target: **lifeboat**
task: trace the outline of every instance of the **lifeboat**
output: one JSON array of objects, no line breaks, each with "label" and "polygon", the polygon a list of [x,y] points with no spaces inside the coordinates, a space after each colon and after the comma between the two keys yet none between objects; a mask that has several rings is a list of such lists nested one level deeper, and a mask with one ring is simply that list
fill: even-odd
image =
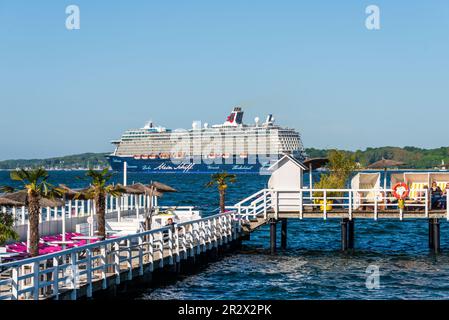
[{"label": "lifeboat", "polygon": [[159,155],[160,159],[169,159],[170,158],[170,154],[166,153],[162,153]]},{"label": "lifeboat", "polygon": [[225,160],[226,159],[230,158],[230,154],[229,153],[226,153],[222,154],[222,156]]},{"label": "lifeboat", "polygon": [[173,155],[173,157],[177,159],[181,159],[185,157],[185,154],[181,152],[179,152]]},{"label": "lifeboat", "polygon": [[209,159],[215,159],[216,158],[216,154],[214,153],[210,153],[208,156]]},{"label": "lifeboat", "polygon": [[245,153],[240,153],[240,158],[248,158],[248,153],[244,152]]},{"label": "lifeboat", "polygon": [[157,157],[157,155],[155,154],[151,154],[147,157],[150,159],[156,159]]},{"label": "lifeboat", "polygon": [[148,159],[149,156],[147,155],[143,155],[142,154],[141,159]]},{"label": "lifeboat", "polygon": [[134,155],[134,159],[138,160],[141,159],[141,155]]}]

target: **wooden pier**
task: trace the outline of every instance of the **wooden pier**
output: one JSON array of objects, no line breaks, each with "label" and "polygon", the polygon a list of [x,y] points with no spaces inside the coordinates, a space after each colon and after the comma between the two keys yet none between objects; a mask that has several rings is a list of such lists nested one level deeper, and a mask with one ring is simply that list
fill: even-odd
[{"label": "wooden pier", "polygon": [[168,226],[154,230],[106,240],[63,251],[0,265],[3,277],[0,281],[0,300],[14,300],[31,299],[35,300],[54,299],[71,299],[90,298],[97,294],[103,294],[119,287],[124,284],[131,285],[136,282],[150,282],[154,272],[164,270],[175,273],[180,272],[183,265],[194,264],[196,260],[205,255],[213,256],[220,252],[227,251],[239,246],[243,234],[240,222],[234,213],[225,213],[193,221],[177,224],[173,227]]},{"label": "wooden pier", "polygon": [[[429,247],[435,253],[440,253],[440,222],[444,220],[449,221],[449,209],[432,209],[428,190],[419,190],[420,196],[405,202],[405,206],[401,208],[394,197],[383,197],[382,201],[359,196],[374,191],[370,189],[302,189],[296,190],[264,189],[227,208],[234,211],[243,219],[243,231],[250,233],[266,224],[270,224],[270,250],[273,255],[276,251],[276,235],[277,223],[281,221],[281,248],[285,249],[287,244],[287,219],[339,219],[341,223],[341,247],[343,251],[355,248],[355,221],[391,219],[402,221],[408,219],[428,219]],[[389,194],[393,190],[385,189],[374,190],[376,194]]]}]

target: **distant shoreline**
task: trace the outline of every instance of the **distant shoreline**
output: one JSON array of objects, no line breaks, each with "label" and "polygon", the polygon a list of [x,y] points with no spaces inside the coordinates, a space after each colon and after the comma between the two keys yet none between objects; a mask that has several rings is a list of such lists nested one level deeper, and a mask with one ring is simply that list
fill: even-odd
[{"label": "distant shoreline", "polygon": [[[441,167],[449,168],[449,147],[443,147],[431,149],[427,149],[412,147],[398,147],[386,146],[353,151],[340,150],[353,156],[355,161],[359,163],[362,168],[383,158],[387,159],[391,159],[405,163],[405,167],[410,167],[406,170],[437,170]],[[106,158],[112,152],[102,153],[94,153],[86,153],[42,159],[18,159],[4,160],[0,161],[0,170],[4,171],[13,170],[16,168],[28,168],[43,167],[50,171],[59,171],[72,170],[84,171],[90,168],[100,168],[109,167],[109,163]],[[305,151],[310,158],[317,158],[326,157],[331,148],[327,149],[306,148]]]}]

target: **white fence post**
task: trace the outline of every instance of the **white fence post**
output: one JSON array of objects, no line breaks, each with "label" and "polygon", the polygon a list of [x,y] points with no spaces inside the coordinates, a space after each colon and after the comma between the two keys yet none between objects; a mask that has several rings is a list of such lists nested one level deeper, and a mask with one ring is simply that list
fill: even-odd
[{"label": "white fence post", "polygon": [[68,202],[68,206],[69,218],[72,218],[72,200],[69,200]]},{"label": "white fence post", "polygon": [[267,191],[265,188],[263,192],[264,207],[264,211],[263,212],[265,221],[267,218],[267,210],[268,212],[267,207]]},{"label": "white fence post", "polygon": [[22,206],[21,211],[21,216],[22,224],[25,224],[26,219],[25,216],[25,206]]},{"label": "white fence post", "polygon": [[55,300],[58,300],[59,298],[59,261],[57,257],[56,257],[54,258],[53,259],[53,269],[54,267],[53,274],[53,293]]},{"label": "white fence post", "polygon": [[352,201],[353,199],[352,194],[352,190],[350,190],[349,193],[349,206],[348,210],[349,214],[349,220],[352,220],[352,213],[353,205]]},{"label": "white fence post", "polygon": [[169,229],[168,236],[168,240],[169,258],[169,264],[172,265],[173,265],[173,233],[171,227]]},{"label": "white fence post", "polygon": [[13,222],[13,226],[16,226],[17,213],[15,205],[13,208],[12,206],[12,214]]},{"label": "white fence post", "polygon": [[106,248],[105,246],[101,246],[100,251],[100,259],[102,268],[101,269],[102,288],[105,289],[107,288],[107,277],[106,279],[107,271],[107,265],[106,252]]},{"label": "white fence post", "polygon": [[211,249],[213,246],[212,227],[213,228],[211,219],[210,221],[209,219],[207,222],[207,245],[208,249]]},{"label": "white fence post", "polygon": [[70,293],[71,300],[76,300],[77,298],[77,280],[78,274],[76,257],[76,253],[74,252],[72,252],[70,256],[71,269],[72,273],[71,285],[72,289],[71,294]]},{"label": "white fence post", "polygon": [[180,260],[179,239],[179,233],[178,228],[175,224],[174,237],[175,235],[175,244],[176,260],[177,264]]},{"label": "white fence post", "polygon": [[275,192],[275,218],[278,219],[279,203],[279,195],[277,190],[273,192]]},{"label": "white fence post", "polygon": [[374,220],[377,220],[378,218],[378,201],[377,192],[374,198]]},{"label": "white fence post", "polygon": [[184,259],[187,259],[188,256],[187,251],[187,230],[186,226],[182,226],[181,228],[183,236],[182,247],[182,248]]},{"label": "white fence post", "polygon": [[139,263],[139,276],[142,276],[144,272],[143,271],[143,240],[142,236],[139,236],[138,239],[138,245]]},{"label": "white fence post", "polygon": [[132,280],[133,277],[132,272],[132,248],[131,239],[127,239],[126,241],[127,247],[127,255],[128,273],[128,280]]},{"label": "white fence post", "polygon": [[18,278],[19,276],[19,268],[21,267],[13,267],[12,270],[11,286],[12,288],[12,299],[14,300],[18,300],[19,298],[18,291],[19,293],[20,287]]},{"label": "white fence post", "polygon": [[114,242],[113,246],[114,248],[114,264],[115,282],[116,284],[120,284],[121,281],[120,276],[120,247],[119,242]]},{"label": "white fence post", "polygon": [[35,300],[39,300],[39,277],[40,269],[39,271],[40,266],[39,261],[37,261],[33,263],[33,288],[33,299]]},{"label": "white fence post", "polygon": [[449,222],[449,208],[448,204],[449,196],[449,191],[446,196],[446,211],[447,219]]},{"label": "white fence post", "polygon": [[206,252],[207,250],[207,232],[206,225],[205,221],[201,221],[200,225],[203,244],[203,252]]},{"label": "white fence post", "polygon": [[86,260],[86,273],[87,285],[87,289],[86,294],[88,298],[91,298],[93,293],[92,278],[92,251],[91,249],[87,249],[86,252],[87,257]]},{"label": "white fence post", "polygon": [[149,257],[148,255],[150,267],[150,271],[153,271],[154,269],[154,235],[155,234],[151,233],[149,235]]},{"label": "white fence post", "polygon": [[324,208],[323,213],[323,219],[326,220],[327,218],[327,190],[324,190],[323,193],[323,207],[324,205],[323,210]]}]

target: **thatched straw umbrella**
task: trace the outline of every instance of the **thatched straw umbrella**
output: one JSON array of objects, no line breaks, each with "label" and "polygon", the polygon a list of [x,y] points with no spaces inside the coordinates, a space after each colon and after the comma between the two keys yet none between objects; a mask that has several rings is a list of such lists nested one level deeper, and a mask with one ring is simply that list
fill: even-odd
[{"label": "thatched straw umbrella", "polygon": [[[150,196],[150,200],[154,196],[159,197],[163,195],[164,194],[158,191],[153,187],[151,186],[146,186],[140,183],[126,186],[124,186],[120,184],[116,185],[123,190],[123,193],[135,196],[140,195],[144,195],[145,197]],[[138,218],[139,212],[139,210],[136,210],[136,215]],[[150,202],[150,208],[151,206],[151,200]],[[147,216],[146,212],[144,216]]]},{"label": "thatched straw umbrella", "polygon": [[[28,204],[28,192],[25,190],[21,190],[16,192],[4,194],[1,198],[12,201],[15,203],[19,204],[14,206],[27,206]],[[53,207],[64,206],[64,202],[59,199],[40,198],[39,201],[39,205],[41,208],[48,207]],[[27,240],[27,247],[30,247],[29,241],[30,229],[30,223],[28,223]]]},{"label": "thatched straw umbrella", "polygon": [[177,190],[167,185],[160,182],[154,181],[148,186],[150,187],[154,187],[157,191],[162,192],[178,192]]},{"label": "thatched straw umbrella", "polygon": [[125,193],[133,195],[139,195],[137,194],[145,195],[145,197],[150,196],[150,201],[147,212],[145,212],[145,226],[147,230],[151,230],[151,224],[153,209],[153,197],[162,197],[164,193],[169,192],[177,192],[177,190],[167,185],[156,181],[146,185],[139,183],[134,184],[129,186],[125,186],[119,185],[119,187],[123,188],[124,192]]},{"label": "thatched straw umbrella", "polygon": [[65,204],[66,200],[86,200],[86,194],[81,191],[72,189],[67,186],[63,184],[58,185],[58,190],[62,193],[63,197],[64,207],[63,205],[62,216],[62,236],[63,234],[62,240],[66,242],[66,219]]},{"label": "thatched straw umbrella", "polygon": [[400,161],[396,161],[391,159],[384,159],[384,158],[371,164],[367,166],[367,168],[374,169],[382,169],[387,168],[398,167],[404,165],[405,163]]},{"label": "thatched straw umbrella", "polygon": [[[4,194],[2,197],[3,198],[11,200],[18,202],[20,206],[26,206],[28,202],[28,194],[26,190],[22,190],[16,192]],[[56,199],[40,198],[39,202],[39,206],[42,207],[52,207],[61,206],[63,205],[63,201]]]},{"label": "thatched straw umbrella", "polygon": [[387,181],[387,172],[388,168],[396,168],[405,165],[405,163],[403,162],[387,159],[382,158],[382,159],[371,164],[366,167],[369,169],[384,169],[384,190],[386,189]]},{"label": "thatched straw umbrella", "polygon": [[63,184],[59,184],[58,188],[63,194],[66,200],[67,199],[75,199],[79,192],[79,191],[72,189],[67,186]]},{"label": "thatched straw umbrella", "polygon": [[[155,181],[150,183],[147,187],[148,187],[152,190],[151,195],[151,199],[153,199],[153,194],[157,197],[161,197],[164,193],[169,192],[178,192],[178,191],[170,186],[167,185],[160,182]],[[147,216],[145,221],[146,229],[149,230],[151,229],[152,216],[153,212],[153,203],[151,200],[150,204],[149,213]]]},{"label": "thatched straw umbrella", "polygon": [[146,192],[137,188],[133,185],[126,186],[119,184],[117,184],[117,187],[122,189],[123,191],[123,193],[131,195],[138,195],[143,194]]},{"label": "thatched straw umbrella", "polygon": [[0,197],[0,206],[16,207],[21,206],[22,206],[22,203],[14,200],[3,197]]},{"label": "thatched straw umbrella", "polygon": [[131,189],[139,191],[142,193],[140,194],[144,194],[149,195],[151,192],[153,196],[161,197],[163,194],[164,193],[150,186],[147,186],[143,184],[139,183],[137,183],[127,187],[133,188]]},{"label": "thatched straw umbrella", "polygon": [[[312,173],[314,169],[315,170],[324,166],[329,162],[329,158],[309,158],[304,161],[303,162],[304,165],[309,168],[309,189],[311,190],[313,187],[313,177]],[[312,198],[312,193],[310,193],[310,194]]]}]

